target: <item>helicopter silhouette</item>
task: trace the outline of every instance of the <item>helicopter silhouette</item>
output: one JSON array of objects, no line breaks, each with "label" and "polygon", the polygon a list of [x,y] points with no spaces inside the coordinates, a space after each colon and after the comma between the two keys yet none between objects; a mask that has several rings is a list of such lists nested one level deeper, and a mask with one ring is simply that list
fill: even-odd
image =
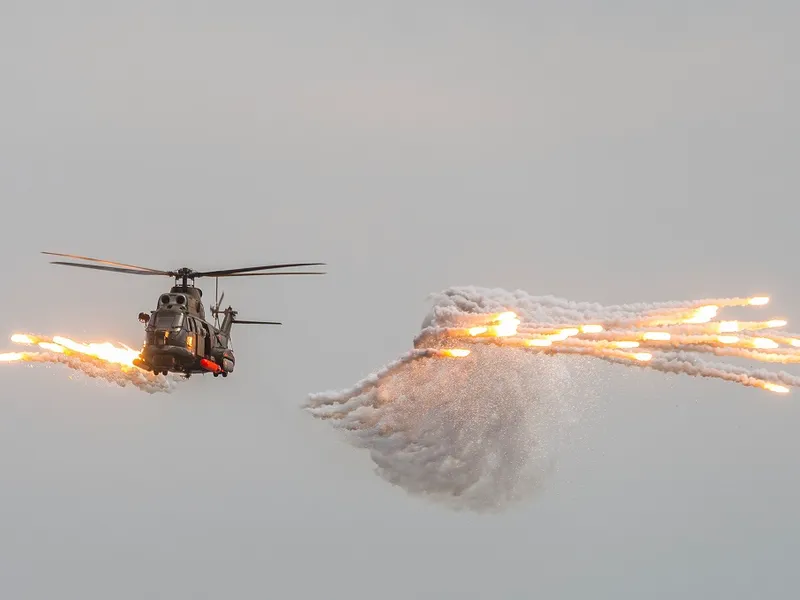
[{"label": "helicopter silhouette", "polygon": [[[280,322],[236,319],[238,312],[230,306],[220,311],[224,293],[219,295],[219,277],[231,277],[288,275],[321,275],[325,272],[303,271],[274,272],[274,270],[296,267],[321,266],[326,263],[288,263],[219,270],[198,271],[185,267],[171,271],[161,270],[83,256],[49,252],[41,252],[47,255],[64,257],[102,264],[86,264],[62,261],[50,261],[54,264],[136,275],[173,277],[175,281],[169,292],[159,295],[156,310],[138,313],[139,321],[145,325],[145,341],[139,356],[133,362],[136,367],[156,374],[179,373],[188,378],[194,373],[226,377],[235,370],[235,357],[231,344],[231,331],[233,324],[281,325]],[[215,303],[210,309],[215,322],[207,320],[202,300],[203,291],[193,283],[198,277],[215,277]]]}]

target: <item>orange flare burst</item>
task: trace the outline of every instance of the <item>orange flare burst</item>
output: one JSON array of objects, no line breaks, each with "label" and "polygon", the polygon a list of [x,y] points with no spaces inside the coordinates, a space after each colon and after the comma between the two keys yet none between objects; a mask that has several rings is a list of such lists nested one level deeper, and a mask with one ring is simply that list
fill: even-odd
[{"label": "orange flare burst", "polygon": [[667,332],[647,332],[643,334],[643,339],[647,340],[660,341],[667,341],[671,339],[671,334]]},{"label": "orange flare burst", "polygon": [[779,344],[772,340],[767,338],[755,338],[753,341],[753,346],[760,349],[774,349],[779,347]]},{"label": "orange flare burst", "polygon": [[767,390],[778,393],[789,393],[790,390],[787,387],[772,383],[767,382],[762,386]]},{"label": "orange flare burst", "polygon": [[450,357],[459,358],[468,356],[470,354],[470,350],[464,349],[444,349],[439,351],[439,354],[443,356]]},{"label": "orange flare burst", "polygon": [[729,333],[736,332],[740,330],[740,324],[736,321],[724,321],[719,323],[718,330],[721,333]]},{"label": "orange flare burst", "polygon": [[563,341],[567,339],[568,335],[562,332],[548,335],[547,338],[551,341]]},{"label": "orange flare burst", "polygon": [[698,308],[693,317],[684,320],[685,323],[693,324],[700,323],[706,323],[712,320],[717,314],[719,307],[715,305],[705,305]]},{"label": "orange flare burst", "polygon": [[601,325],[588,325],[583,325],[580,330],[584,333],[600,333],[604,331],[604,327]]},{"label": "orange flare burst", "polygon": [[[83,344],[63,336],[55,336],[51,339],[43,338],[35,335],[18,333],[12,336],[11,340],[16,343],[28,345],[37,345],[43,349],[52,352],[64,354],[80,354],[93,357],[109,363],[117,364],[124,368],[135,368],[132,361],[139,356],[139,352],[123,345],[119,347],[109,342]],[[6,361],[19,360],[24,360],[24,353],[8,353],[12,358],[5,359]]]},{"label": "orange flare burst", "polygon": [[43,342],[45,341],[37,343],[41,348],[52,352],[59,353],[64,353],[65,351],[64,347],[58,344],[49,342]]},{"label": "orange flare burst", "polygon": [[613,342],[613,345],[619,348],[636,348],[641,344],[637,341],[626,341],[622,340],[624,341],[619,341]]},{"label": "orange flare burst", "polygon": [[133,367],[133,360],[140,355],[138,351],[116,347],[109,342],[82,344],[61,336],[54,336],[53,341],[71,351],[95,357],[108,362]]},{"label": "orange flare burst", "polygon": [[494,336],[501,337],[509,337],[517,334],[517,329],[521,322],[520,320],[514,312],[505,312],[500,314],[496,317],[496,321],[500,323],[490,328]]}]

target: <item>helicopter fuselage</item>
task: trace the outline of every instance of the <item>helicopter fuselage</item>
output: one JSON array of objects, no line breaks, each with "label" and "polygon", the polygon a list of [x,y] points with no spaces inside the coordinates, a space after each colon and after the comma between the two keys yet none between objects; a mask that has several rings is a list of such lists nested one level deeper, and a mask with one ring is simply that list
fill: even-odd
[{"label": "helicopter fuselage", "polygon": [[201,300],[202,293],[198,288],[177,286],[159,297],[158,307],[148,315],[140,312],[139,319],[146,324],[144,345],[139,358],[134,363],[137,367],[157,373],[177,372],[189,375],[196,373],[203,374],[208,372],[225,377],[234,370],[235,362],[234,352],[229,348],[231,318],[226,317],[221,327],[217,327],[205,319],[205,313]]}]

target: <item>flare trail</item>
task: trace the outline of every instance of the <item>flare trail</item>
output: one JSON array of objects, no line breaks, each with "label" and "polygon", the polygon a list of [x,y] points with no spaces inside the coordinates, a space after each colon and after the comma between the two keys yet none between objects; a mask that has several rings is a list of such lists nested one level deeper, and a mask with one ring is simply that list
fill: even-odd
[{"label": "flare trail", "polygon": [[[742,321],[717,319],[720,310],[765,306],[770,300],[764,296],[608,306],[496,289],[458,287],[434,295],[434,306],[414,341],[415,349],[347,390],[310,394],[305,407],[311,414],[348,433],[354,444],[368,449],[380,475],[410,492],[442,500],[457,508],[496,509],[538,488],[551,465],[570,423],[579,418],[583,409],[576,373],[585,374],[594,359],[667,373],[718,379],[783,395],[800,385],[800,378],[785,371],[737,366],[718,361],[724,356],[770,364],[800,363],[800,336],[780,331],[787,323],[780,319]],[[580,360],[580,370],[568,368]]]}]

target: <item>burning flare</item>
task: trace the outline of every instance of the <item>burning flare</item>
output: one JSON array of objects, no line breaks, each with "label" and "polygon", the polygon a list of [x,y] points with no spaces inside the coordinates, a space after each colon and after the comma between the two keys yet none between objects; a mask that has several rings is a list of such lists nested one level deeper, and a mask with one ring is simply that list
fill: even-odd
[{"label": "burning flare", "polygon": [[60,363],[95,378],[101,378],[124,386],[130,384],[150,393],[163,392],[171,392],[180,379],[174,376],[154,375],[135,366],[132,361],[139,356],[139,352],[123,344],[114,345],[110,342],[90,343],[80,343],[64,336],[47,337],[31,334],[17,333],[11,336],[11,341],[18,344],[37,347],[44,352],[38,350],[0,354],[0,362],[39,362]]},{"label": "burning flare", "polygon": [[[740,357],[770,363],[800,363],[800,338],[791,334],[753,334],[766,329],[779,329],[788,323],[782,319],[759,321],[715,321],[719,311],[725,307],[764,306],[770,299],[765,296],[620,306],[604,308],[593,304],[575,303],[550,297],[525,297],[522,293],[494,296],[497,292],[472,288],[454,288],[441,294],[442,304],[434,308],[434,322],[417,337],[415,345],[426,344],[439,345],[444,339],[519,348],[550,354],[576,354],[668,372],[682,372],[695,376],[716,377],[782,394],[800,383],[800,379],[783,372],[773,373],[754,371],[745,375],[732,375],[735,369],[726,365],[707,365],[693,356],[691,367],[676,368],[675,352]],[[471,325],[466,336],[459,324],[468,321]],[[637,348],[640,352],[626,353],[619,350]]]}]

